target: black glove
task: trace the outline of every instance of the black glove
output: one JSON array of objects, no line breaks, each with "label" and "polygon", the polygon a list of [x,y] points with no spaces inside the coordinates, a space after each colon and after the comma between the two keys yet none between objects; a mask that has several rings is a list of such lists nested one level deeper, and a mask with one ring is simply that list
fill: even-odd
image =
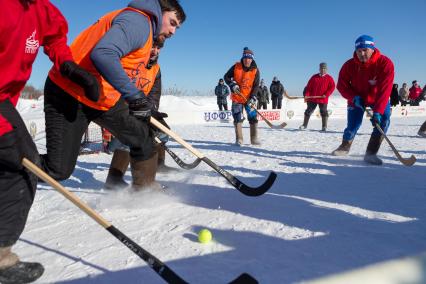
[{"label": "black glove", "polygon": [[[159,111],[154,110],[152,114],[152,118],[153,117],[159,122],[167,128],[170,129],[169,125],[168,125],[164,119],[164,118],[168,117],[167,113],[157,112]],[[151,124],[151,128],[154,133],[155,136],[161,140],[164,144],[169,140],[169,136],[165,133]]]},{"label": "black glove", "polygon": [[0,136],[0,166],[4,166],[12,170],[20,170],[23,168],[22,161],[24,155],[19,147],[18,138],[17,134],[15,130],[7,133]]},{"label": "black glove", "polygon": [[99,98],[100,92],[99,88],[99,84],[96,78],[90,73],[82,68],[73,61],[65,61],[60,67],[60,71],[62,75],[66,77],[83,88],[85,92],[85,96],[92,101],[97,102]]},{"label": "black glove", "polygon": [[151,110],[153,106],[150,100],[143,94],[142,94],[135,99],[128,102],[130,113],[132,115],[140,119],[146,120],[148,121],[152,114]]}]

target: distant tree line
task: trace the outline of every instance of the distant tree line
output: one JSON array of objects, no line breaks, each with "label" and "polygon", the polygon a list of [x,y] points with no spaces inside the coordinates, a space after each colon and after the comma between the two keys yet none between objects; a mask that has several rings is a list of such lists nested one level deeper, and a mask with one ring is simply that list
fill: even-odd
[{"label": "distant tree line", "polygon": [[26,99],[32,99],[36,100],[41,96],[43,95],[43,91],[36,88],[29,84],[27,84],[21,92],[21,93],[20,97]]}]

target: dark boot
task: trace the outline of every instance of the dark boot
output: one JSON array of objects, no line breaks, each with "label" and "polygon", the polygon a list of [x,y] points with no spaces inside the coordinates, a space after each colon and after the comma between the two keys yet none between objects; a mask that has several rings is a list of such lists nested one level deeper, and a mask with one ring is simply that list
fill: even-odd
[{"label": "dark boot", "polygon": [[19,283],[28,283],[32,282],[36,280],[43,274],[44,270],[43,266],[39,263],[35,263],[21,262],[15,254],[11,252],[11,247],[0,247],[0,283],[4,284]]},{"label": "dark boot", "polygon": [[250,124],[250,136],[251,144],[254,145],[259,145],[261,144],[258,138],[258,130],[257,128],[258,124],[256,123],[252,123],[254,124]]},{"label": "dark boot", "polygon": [[325,132],[327,130],[328,116],[322,116],[322,130],[320,131]]},{"label": "dark boot", "polygon": [[426,121],[425,121],[420,128],[418,132],[418,135],[422,137],[425,137],[426,139]]},{"label": "dark boot", "polygon": [[346,156],[348,154],[352,144],[353,140],[347,141],[349,140],[343,140],[341,145],[336,149],[332,152],[332,155],[337,156]]},{"label": "dark boot", "polygon": [[377,153],[380,147],[383,140],[383,136],[381,135],[371,135],[366,151],[364,158],[364,162],[375,165],[382,165],[382,163],[383,163],[381,159],[377,157]]},{"label": "dark boot", "polygon": [[122,189],[128,186],[129,184],[125,182],[123,178],[128,167],[130,162],[130,157],[129,152],[121,150],[115,150],[112,158],[110,167],[106,181],[104,187],[106,189]]},{"label": "dark boot", "polygon": [[157,182],[156,183],[155,179],[158,163],[158,155],[156,152],[152,157],[147,160],[141,161],[137,161],[131,158],[131,171],[133,180],[132,184],[132,188],[136,191],[138,191],[150,188],[155,190],[159,189],[160,190],[162,189],[161,185]]},{"label": "dark boot", "polygon": [[236,136],[236,140],[235,144],[238,146],[241,146],[243,143],[242,125],[242,122],[238,122],[240,123],[234,123],[235,132]]},{"label": "dark boot", "polygon": [[301,130],[302,130],[306,129],[310,118],[311,117],[306,115],[304,116],[304,120],[303,124],[298,128]]},{"label": "dark boot", "polygon": [[167,173],[168,172],[177,170],[175,168],[165,165],[165,148],[163,144],[159,143],[156,147],[157,148],[158,156],[158,167],[157,172]]}]

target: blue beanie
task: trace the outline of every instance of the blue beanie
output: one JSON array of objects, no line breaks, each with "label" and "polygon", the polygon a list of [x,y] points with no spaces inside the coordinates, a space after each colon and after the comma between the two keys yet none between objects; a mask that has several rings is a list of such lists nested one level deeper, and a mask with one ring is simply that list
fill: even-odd
[{"label": "blue beanie", "polygon": [[355,50],[361,48],[369,48],[374,50],[375,49],[375,45],[374,40],[371,36],[367,35],[362,35],[356,39],[355,44]]},{"label": "blue beanie", "polygon": [[242,59],[247,58],[254,59],[254,53],[247,47],[246,46],[243,50],[243,52]]}]

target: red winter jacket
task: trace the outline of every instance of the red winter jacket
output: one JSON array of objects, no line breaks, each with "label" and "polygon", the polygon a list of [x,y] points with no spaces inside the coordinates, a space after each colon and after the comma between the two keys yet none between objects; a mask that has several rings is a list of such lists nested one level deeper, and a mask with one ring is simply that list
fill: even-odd
[{"label": "red winter jacket", "polygon": [[[326,74],[323,77],[319,74],[314,74],[310,79],[306,87],[305,100],[316,103],[321,104],[327,104],[329,96],[332,94],[335,88],[335,83],[333,79],[330,75]],[[315,97],[321,96],[325,96],[325,98],[309,98],[310,96]]]},{"label": "red winter jacket", "polygon": [[[40,46],[44,46],[44,51],[57,69],[65,61],[72,60],[72,55],[67,43],[67,37],[68,27],[65,19],[58,9],[47,0],[37,0],[33,3],[25,1],[11,0],[7,1],[1,1],[0,20],[0,102],[9,99],[15,106],[21,91],[24,87],[31,74],[32,66],[38,52]],[[0,135],[10,131],[10,126],[3,117],[0,117]]]},{"label": "red winter jacket", "polygon": [[337,88],[341,95],[348,100],[348,105],[353,106],[352,100],[355,96],[359,96],[363,99],[365,106],[371,106],[374,112],[377,112],[383,114],[390,97],[393,85],[394,75],[394,66],[391,60],[385,56],[381,55],[380,51],[376,49],[369,61],[365,63],[360,62],[355,52],[352,59],[348,60],[342,67],[339,73]]},{"label": "red winter jacket", "polygon": [[412,86],[409,90],[409,99],[414,101],[417,100],[417,99],[420,95],[422,93],[422,89],[419,87]]}]

